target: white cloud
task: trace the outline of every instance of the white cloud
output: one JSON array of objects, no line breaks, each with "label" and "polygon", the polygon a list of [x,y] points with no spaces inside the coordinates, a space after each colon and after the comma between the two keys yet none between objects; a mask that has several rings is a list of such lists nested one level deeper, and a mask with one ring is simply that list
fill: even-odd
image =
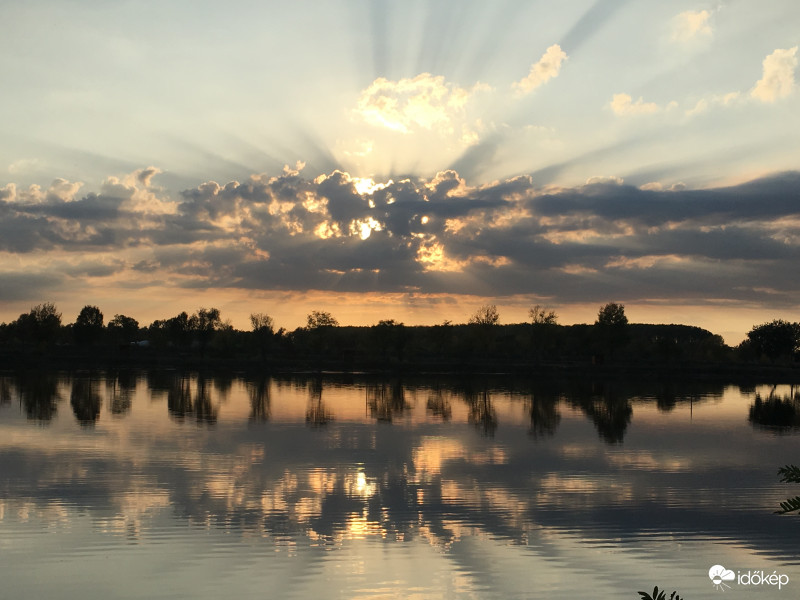
[{"label": "white cloud", "polygon": [[531,92],[559,74],[562,64],[568,57],[558,44],[554,44],[548,48],[544,54],[538,62],[533,64],[528,75],[520,81],[513,84],[518,94],[523,95]]},{"label": "white cloud", "polygon": [[37,169],[40,165],[38,159],[34,158],[29,158],[25,159],[20,159],[13,162],[8,166],[8,173],[15,174],[28,171]]},{"label": "white cloud", "polygon": [[409,133],[418,128],[429,130],[437,129],[452,132],[453,128],[452,123],[454,116],[461,114],[469,101],[476,92],[488,90],[488,86],[478,83],[469,90],[445,81],[444,76],[435,76],[428,73],[423,73],[413,78],[405,78],[394,82],[380,77],[362,92],[358,102],[357,111],[370,124],[384,127],[403,133]]},{"label": "white cloud", "polygon": [[794,72],[798,64],[797,52],[798,46],[788,49],[777,49],[763,60],[763,74],[750,93],[752,97],[763,102],[773,102],[779,99],[787,97],[793,90],[795,81]]},{"label": "white cloud", "polygon": [[741,95],[739,92],[731,92],[723,95],[714,95],[699,99],[695,105],[695,106],[685,111],[685,115],[689,117],[693,117],[708,111],[715,106],[730,107],[740,99]]},{"label": "white cloud", "polygon": [[618,116],[653,114],[661,110],[657,104],[652,102],[645,102],[641,96],[635,103],[629,94],[621,93],[613,96],[610,106],[614,113]]},{"label": "white cloud", "polygon": [[713,33],[709,21],[712,13],[707,10],[701,11],[685,11],[676,16],[673,20],[673,28],[672,39],[675,41],[687,41],[701,37],[710,37]]},{"label": "white cloud", "polygon": [[623,185],[624,181],[622,178],[615,176],[592,176],[586,180],[586,185],[604,184],[607,185]]},{"label": "white cloud", "polygon": [[645,191],[662,191],[664,187],[662,183],[658,182],[650,182],[639,186],[639,189]]}]

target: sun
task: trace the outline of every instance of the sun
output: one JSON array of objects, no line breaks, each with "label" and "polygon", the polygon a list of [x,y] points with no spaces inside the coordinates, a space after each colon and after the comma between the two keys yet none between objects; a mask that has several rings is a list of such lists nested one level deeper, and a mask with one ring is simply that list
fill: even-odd
[{"label": "sun", "polygon": [[371,195],[376,191],[385,188],[393,183],[392,179],[384,183],[376,183],[372,178],[363,178],[353,177],[352,180],[356,191],[361,195]]}]

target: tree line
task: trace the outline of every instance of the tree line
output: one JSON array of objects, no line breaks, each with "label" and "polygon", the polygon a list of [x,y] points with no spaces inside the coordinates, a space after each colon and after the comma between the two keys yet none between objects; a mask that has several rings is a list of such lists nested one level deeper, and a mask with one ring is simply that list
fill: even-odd
[{"label": "tree line", "polygon": [[116,313],[108,322],[99,307],[86,304],[71,323],[63,324],[63,316],[52,302],[38,304],[12,322],[0,325],[0,345],[6,353],[37,356],[138,357],[221,359],[267,362],[296,369],[329,365],[339,368],[379,368],[412,365],[448,368],[457,364],[527,365],[563,362],[586,363],[760,362],[790,365],[800,360],[800,323],[777,320],[754,326],[736,348],[725,345],[721,337],[699,327],[680,325],[631,324],[625,314],[624,305],[612,302],[600,307],[594,324],[560,325],[555,311],[538,305],[530,308],[528,322],[502,325],[496,304],[482,305],[465,323],[455,324],[450,321],[428,326],[409,326],[390,318],[369,326],[342,326],[329,311],[311,310],[304,325],[292,331],[277,327],[273,318],[266,313],[251,313],[249,331],[236,330],[217,308],[201,308],[191,314],[186,312],[142,326],[134,317]]}]

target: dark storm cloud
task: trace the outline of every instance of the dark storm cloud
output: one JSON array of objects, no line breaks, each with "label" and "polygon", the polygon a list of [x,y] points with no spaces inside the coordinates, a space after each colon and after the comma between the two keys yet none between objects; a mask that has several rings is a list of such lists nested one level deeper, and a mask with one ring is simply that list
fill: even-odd
[{"label": "dark storm cloud", "polygon": [[[558,302],[606,300],[714,298],[787,304],[800,289],[794,274],[800,255],[800,172],[781,173],[735,186],[703,190],[655,190],[604,182],[572,188],[541,188],[535,176],[524,176],[470,188],[457,171],[443,171],[431,179],[407,178],[376,187],[371,194],[357,191],[362,182],[339,170],[312,179],[289,167],[279,177],[260,175],[222,185],[211,180],[182,192],[178,202],[157,197],[149,185],[157,171],[147,168],[126,179],[109,181],[100,192],[73,199],[75,186],[60,180],[50,193],[21,193],[8,185],[0,202],[0,248],[8,252],[86,253],[81,260],[91,260],[94,250],[105,255],[99,267],[82,272],[85,278],[126,270],[163,279],[178,275],[177,285],[213,288],[406,292],[483,294],[496,296],[516,294],[546,295]],[[124,252],[136,250],[136,257],[125,257]]]}]

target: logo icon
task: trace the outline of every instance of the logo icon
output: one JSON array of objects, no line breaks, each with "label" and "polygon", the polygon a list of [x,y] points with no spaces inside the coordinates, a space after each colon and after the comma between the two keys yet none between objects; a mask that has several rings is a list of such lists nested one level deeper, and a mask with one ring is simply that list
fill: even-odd
[{"label": "logo icon", "polygon": [[733,581],[736,577],[735,573],[731,570],[726,569],[721,565],[714,565],[709,570],[708,574],[716,590],[725,591],[725,588],[730,589],[730,586],[725,583],[727,581]]}]

